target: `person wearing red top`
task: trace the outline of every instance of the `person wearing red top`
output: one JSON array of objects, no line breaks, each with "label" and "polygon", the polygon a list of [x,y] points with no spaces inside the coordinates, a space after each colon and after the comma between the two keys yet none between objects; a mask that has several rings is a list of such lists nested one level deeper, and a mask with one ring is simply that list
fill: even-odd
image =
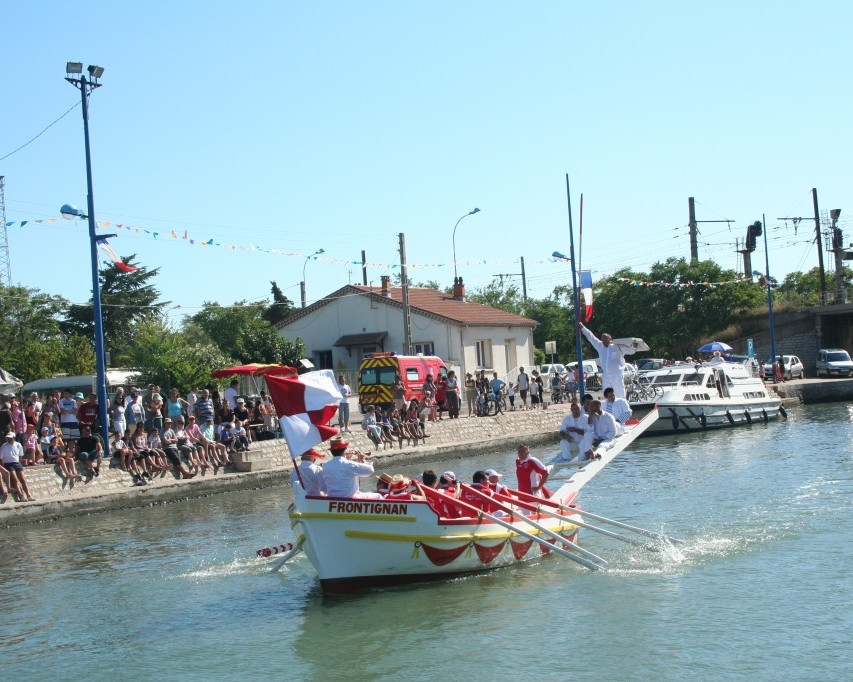
[{"label": "person wearing red top", "polygon": [[93,427],[98,417],[98,408],[97,397],[94,393],[90,393],[86,402],[84,402],[79,406],[77,414],[77,420],[80,426],[86,425]]},{"label": "person wearing red top", "polygon": [[[497,508],[495,504],[470,490],[463,488],[460,499],[466,503],[483,511],[490,514],[495,514]],[[473,475],[471,488],[488,497],[492,497],[493,493],[489,485],[488,477],[485,471],[476,471]]]},{"label": "person wearing red top", "polygon": [[528,444],[522,443],[517,448],[518,457],[516,461],[517,479],[518,490],[530,494],[541,496],[548,496],[547,491],[544,486],[548,479],[548,471],[544,464],[538,459],[530,456],[530,450]]}]

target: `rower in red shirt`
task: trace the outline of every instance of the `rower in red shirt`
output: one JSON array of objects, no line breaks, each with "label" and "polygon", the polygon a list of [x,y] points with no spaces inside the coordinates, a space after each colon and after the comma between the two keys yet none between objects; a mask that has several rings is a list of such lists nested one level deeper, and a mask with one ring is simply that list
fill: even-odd
[{"label": "rower in red shirt", "polygon": [[551,493],[544,486],[548,479],[549,473],[544,464],[537,458],[530,456],[530,449],[526,443],[521,443],[517,449],[518,457],[516,461],[518,491],[543,497],[550,497]]},{"label": "rower in red shirt", "polygon": [[[494,514],[497,508],[492,502],[462,487],[460,499],[466,503],[490,514]],[[485,471],[476,471],[473,475],[471,488],[492,498],[493,492],[489,486],[488,476]]]}]

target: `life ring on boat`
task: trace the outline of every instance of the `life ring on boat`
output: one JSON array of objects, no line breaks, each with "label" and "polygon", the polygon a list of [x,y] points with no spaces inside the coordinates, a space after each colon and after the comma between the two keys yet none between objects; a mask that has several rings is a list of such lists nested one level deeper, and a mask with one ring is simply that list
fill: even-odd
[{"label": "life ring on boat", "polygon": [[752,424],[752,417],[749,411],[745,410],[744,414],[746,422],[749,424]]}]

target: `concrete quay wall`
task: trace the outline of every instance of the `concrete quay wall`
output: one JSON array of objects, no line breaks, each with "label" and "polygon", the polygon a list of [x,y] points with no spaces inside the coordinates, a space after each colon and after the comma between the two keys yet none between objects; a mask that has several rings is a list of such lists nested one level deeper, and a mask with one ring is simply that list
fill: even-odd
[{"label": "concrete quay wall", "polygon": [[[252,444],[250,452],[255,460],[252,471],[240,472],[209,469],[191,479],[177,480],[171,472],[156,475],[153,482],[145,486],[134,486],[130,475],[105,459],[99,477],[75,482],[64,481],[56,466],[40,465],[25,468],[25,473],[35,502],[16,502],[11,494],[0,501],[0,527],[117,509],[141,507],[204,496],[232,490],[257,488],[279,485],[288,481],[292,464],[290,454],[284,440],[279,439]],[[562,403],[543,410],[517,411],[494,417],[447,419],[428,424],[426,444],[410,446],[403,442],[403,447],[377,451],[360,428],[356,425],[351,434],[343,434],[352,445],[365,451],[372,450],[377,473],[396,463],[426,462],[511,448],[523,440],[533,445],[555,442],[560,422],[568,411],[568,405]]]},{"label": "concrete quay wall", "polygon": [[777,394],[784,399],[795,399],[804,404],[809,404],[827,402],[853,402],[853,379],[825,379],[808,379],[789,381],[778,384],[775,387]]}]

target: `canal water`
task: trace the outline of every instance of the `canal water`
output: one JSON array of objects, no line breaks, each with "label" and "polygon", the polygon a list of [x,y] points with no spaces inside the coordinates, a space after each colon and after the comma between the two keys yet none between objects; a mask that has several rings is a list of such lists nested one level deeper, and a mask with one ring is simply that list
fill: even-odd
[{"label": "canal water", "polygon": [[[853,405],[833,404],[792,409],[789,421],[704,434],[641,439],[581,491],[586,509],[686,539],[678,548],[653,553],[586,532],[584,546],[608,559],[611,572],[592,573],[558,556],[468,577],[341,598],[323,597],[310,564],[302,555],[276,575],[254,554],[258,548],[295,539],[285,516],[291,497],[289,487],[237,492],[171,504],[2,529],[0,612],[0,671],[6,679],[210,680],[244,678],[277,680],[516,679],[523,677],[560,680],[692,679],[849,680],[853,666],[853,531]],[[486,456],[437,462],[430,467],[466,476],[490,465],[512,476],[514,453],[503,451]],[[417,474],[421,467],[396,467],[394,472]]]}]

